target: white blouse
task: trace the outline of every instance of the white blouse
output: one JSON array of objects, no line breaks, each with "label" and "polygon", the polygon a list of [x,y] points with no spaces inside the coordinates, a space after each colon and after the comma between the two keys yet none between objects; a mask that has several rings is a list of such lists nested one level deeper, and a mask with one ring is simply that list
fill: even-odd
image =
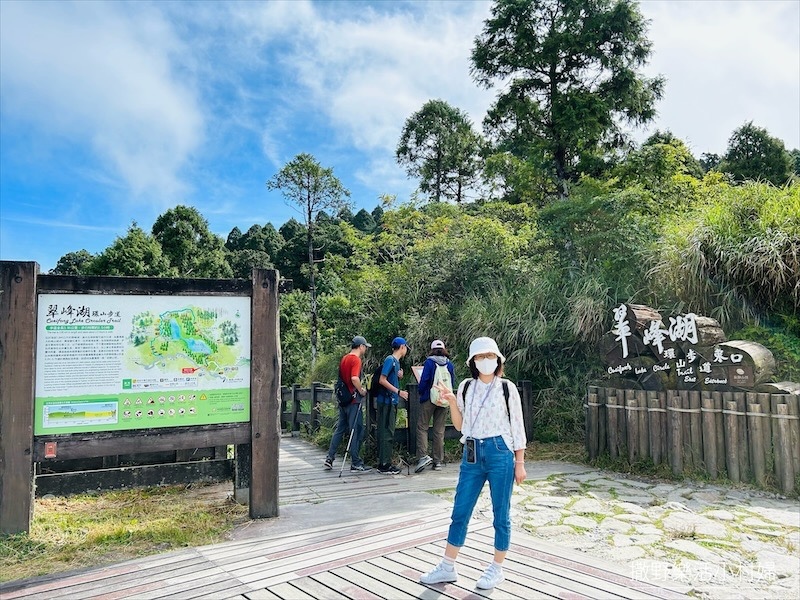
[{"label": "white blouse", "polygon": [[[502,378],[496,377],[488,385],[479,379],[475,380],[466,379],[460,383],[457,393],[457,405],[461,412],[463,419],[461,431],[463,444],[467,437],[481,439],[502,436],[506,444],[512,451],[526,448],[526,438],[520,398],[517,386],[512,382],[506,379],[509,392],[508,412],[502,387]],[[472,381],[468,388],[466,402],[462,394],[466,381]]]}]

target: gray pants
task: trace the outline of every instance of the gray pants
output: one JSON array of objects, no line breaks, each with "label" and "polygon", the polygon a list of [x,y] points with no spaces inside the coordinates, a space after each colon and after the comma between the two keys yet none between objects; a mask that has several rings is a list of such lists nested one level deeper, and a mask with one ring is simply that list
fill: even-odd
[{"label": "gray pants", "polygon": [[417,444],[416,457],[418,461],[428,453],[428,427],[433,417],[432,448],[432,457],[435,463],[444,463],[444,438],[445,426],[448,408],[436,406],[428,400],[420,404],[419,418],[417,424]]}]

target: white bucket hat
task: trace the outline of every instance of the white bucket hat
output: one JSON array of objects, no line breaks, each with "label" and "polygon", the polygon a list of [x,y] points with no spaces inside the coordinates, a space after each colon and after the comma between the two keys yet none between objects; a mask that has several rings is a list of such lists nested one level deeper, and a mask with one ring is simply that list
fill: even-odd
[{"label": "white bucket hat", "polygon": [[496,354],[500,359],[501,363],[505,363],[505,356],[500,352],[496,342],[492,338],[486,337],[479,337],[472,341],[469,348],[469,356],[467,360],[467,364],[476,354],[492,353]]}]

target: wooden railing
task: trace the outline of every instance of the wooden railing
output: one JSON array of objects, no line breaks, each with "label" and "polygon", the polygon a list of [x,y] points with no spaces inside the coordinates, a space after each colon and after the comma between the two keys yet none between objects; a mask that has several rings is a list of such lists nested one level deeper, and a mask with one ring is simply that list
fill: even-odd
[{"label": "wooden railing", "polygon": [[[302,388],[296,385],[281,388],[282,407],[281,412],[281,425],[284,430],[295,432],[304,427],[310,433],[317,431],[322,424],[322,405],[326,403],[335,403],[332,387],[315,382],[310,388]],[[400,400],[397,410],[406,409],[408,418],[406,427],[396,427],[394,442],[405,447],[410,455],[416,454],[416,427],[420,408],[418,388],[417,384],[410,384],[405,388],[409,393],[408,401]],[[532,440],[534,427],[533,420],[533,394],[530,380],[516,383],[520,395],[527,439]],[[368,402],[365,418],[366,431],[371,432],[376,420],[376,409],[373,402]],[[445,430],[445,439],[459,439],[460,433],[449,423]],[[334,426],[335,419],[326,425]]]},{"label": "wooden railing", "polygon": [[726,477],[734,482],[751,482],[763,487],[772,482],[784,493],[790,493],[796,486],[795,480],[800,474],[800,420],[798,408],[800,396],[792,394],[733,392],[670,391],[659,392],[589,386],[586,405],[586,448],[590,461],[605,453],[612,458],[625,457],[631,463],[650,459],[655,465],[666,463],[676,475],[691,471],[705,473],[712,478]]}]

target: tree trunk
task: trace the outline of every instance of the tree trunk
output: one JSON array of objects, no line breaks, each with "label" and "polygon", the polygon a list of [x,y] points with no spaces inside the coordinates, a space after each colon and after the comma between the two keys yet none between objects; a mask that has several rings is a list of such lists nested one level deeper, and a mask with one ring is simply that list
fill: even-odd
[{"label": "tree trunk", "polygon": [[315,281],[315,267],[313,245],[313,223],[311,215],[311,211],[307,213],[308,219],[307,235],[308,249],[309,275],[310,305],[311,329],[311,355],[310,374],[314,373],[316,364],[318,340],[318,320]]}]

